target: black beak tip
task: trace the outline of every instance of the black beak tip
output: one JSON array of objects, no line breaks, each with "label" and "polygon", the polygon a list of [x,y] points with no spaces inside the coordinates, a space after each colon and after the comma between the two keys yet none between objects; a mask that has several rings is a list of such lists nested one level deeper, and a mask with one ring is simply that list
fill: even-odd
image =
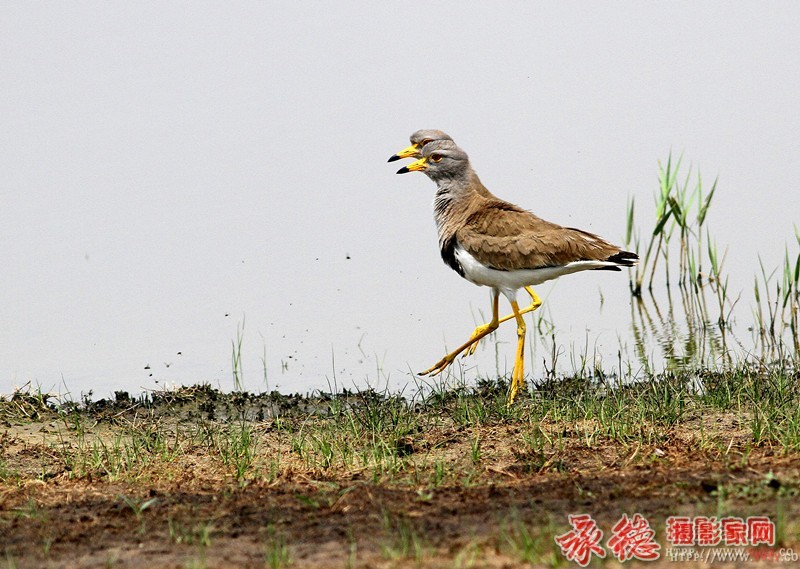
[{"label": "black beak tip", "polygon": [[395,173],[398,174],[402,174],[410,172],[410,170],[406,167],[404,166]]},{"label": "black beak tip", "polygon": [[396,155],[398,154],[393,154],[388,160],[388,162],[392,162],[400,159],[400,156]]}]

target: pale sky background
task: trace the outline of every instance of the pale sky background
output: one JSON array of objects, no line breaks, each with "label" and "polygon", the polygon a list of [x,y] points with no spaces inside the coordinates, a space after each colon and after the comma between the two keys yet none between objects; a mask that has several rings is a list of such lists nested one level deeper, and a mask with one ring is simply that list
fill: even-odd
[{"label": "pale sky background", "polygon": [[[440,261],[431,210],[434,185],[421,174],[394,175],[400,163],[385,163],[419,127],[444,129],[468,152],[483,181],[493,192],[553,221],[590,230],[622,243],[627,198],[636,195],[643,227],[656,189],[657,166],[672,151],[720,185],[709,222],[719,246],[727,246],[732,286],[742,291],[746,318],[759,253],[768,266],[777,266],[800,218],[796,166],[800,144],[800,4],[793,2],[507,2],[474,4],[453,1],[417,3],[225,2],[4,2],[0,8],[0,317],[0,394],[27,383],[75,396],[92,388],[96,396],[201,381],[231,389],[231,343],[243,323],[244,386],[254,390],[277,386],[283,391],[389,384],[398,388],[467,337],[489,305],[487,292],[462,280]],[[629,333],[630,298],[624,273],[578,274],[539,288],[565,342],[583,341],[587,329],[612,354]],[[463,368],[467,380],[497,370],[493,342]],[[513,365],[513,325],[498,335],[501,372]]]}]

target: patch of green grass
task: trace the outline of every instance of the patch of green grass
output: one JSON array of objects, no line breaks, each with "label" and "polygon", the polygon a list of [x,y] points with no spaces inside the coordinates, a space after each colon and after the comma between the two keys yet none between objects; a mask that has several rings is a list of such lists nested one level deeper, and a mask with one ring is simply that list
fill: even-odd
[{"label": "patch of green grass", "polygon": [[456,554],[453,561],[453,565],[454,569],[470,569],[476,566],[481,553],[481,547],[474,539],[462,547]]},{"label": "patch of green grass", "polygon": [[197,557],[187,560],[183,567],[186,569],[206,569],[207,563],[205,558],[205,554],[201,552]]},{"label": "patch of green grass", "polygon": [[203,547],[209,547],[211,544],[211,537],[214,530],[214,526],[213,522],[209,520],[203,521],[197,521],[183,522],[177,519],[169,518],[168,523],[169,538],[171,542],[176,544],[197,545]]},{"label": "patch of green grass", "polygon": [[16,560],[12,554],[6,550],[5,554],[4,565],[4,569],[17,569],[18,567]]},{"label": "patch of green grass", "polygon": [[510,556],[522,562],[529,563],[536,566],[547,566],[552,567],[564,564],[563,558],[557,555],[553,542],[553,536],[557,535],[556,529],[551,522],[544,524],[530,524],[523,521],[518,512],[512,512],[508,517],[500,522],[499,548]]},{"label": "patch of green grass", "polygon": [[[320,473],[354,472],[373,482],[409,481],[435,488],[451,480],[472,484],[484,474],[483,464],[490,459],[486,437],[496,425],[515,426],[518,437],[514,450],[519,463],[531,472],[561,467],[554,457],[564,452],[566,440],[592,449],[614,442],[632,450],[668,444],[676,429],[690,427],[699,448],[727,456],[732,437],[724,438],[701,418],[710,413],[723,414],[735,429],[736,455],[745,459],[749,449],[772,445],[786,453],[800,451],[800,383],[793,368],[745,364],[719,371],[668,371],[644,381],[618,385],[595,373],[548,379],[532,384],[530,393],[509,409],[505,406],[505,382],[481,382],[473,387],[461,386],[452,391],[435,391],[410,398],[372,391],[325,394],[305,404],[282,408],[280,417],[262,422],[249,404],[256,396],[237,392],[227,404],[221,394],[214,395],[217,407],[229,405],[211,421],[196,409],[205,402],[195,403],[186,420],[176,418],[191,401],[175,395],[162,407],[136,408],[127,415],[114,409],[111,417],[68,406],[65,412],[48,410],[62,419],[54,435],[44,430],[42,449],[52,449],[50,459],[62,464],[42,467],[42,481],[59,471],[72,478],[102,478],[111,481],[138,481],[176,477],[181,471],[180,463],[200,453],[208,456],[240,486],[255,480],[271,483],[299,464],[308,471]],[[465,446],[445,460],[445,453],[450,441],[428,436],[449,431],[465,434]],[[0,474],[7,479],[13,475],[4,454]],[[209,392],[195,387],[193,393],[205,398]],[[650,454],[637,454],[638,460],[647,460]]]},{"label": "patch of green grass", "polygon": [[148,500],[141,500],[124,495],[119,495],[118,497],[123,503],[129,507],[134,514],[136,519],[139,524],[139,534],[142,535],[146,532],[144,514],[145,511],[158,503],[158,498],[152,498]]},{"label": "patch of green grass", "polygon": [[12,515],[16,517],[29,519],[43,522],[47,522],[47,511],[39,507],[39,505],[34,498],[28,498],[27,502],[22,506],[15,508],[11,510]]},{"label": "patch of green grass", "polygon": [[244,481],[254,460],[256,452],[256,439],[254,435],[253,427],[250,423],[243,421],[238,421],[221,428],[216,428],[208,431],[209,437],[223,464],[230,469],[233,475],[238,482]]},{"label": "patch of green grass", "polygon": [[427,545],[423,536],[412,521],[402,516],[397,516],[384,511],[382,521],[385,537],[381,547],[382,554],[385,559],[394,561],[403,560],[411,560],[420,563],[429,552],[431,548]]},{"label": "patch of green grass", "polygon": [[290,566],[293,562],[290,549],[284,535],[276,531],[272,527],[268,527],[268,537],[264,544],[264,560],[265,566],[271,569],[278,569]]}]

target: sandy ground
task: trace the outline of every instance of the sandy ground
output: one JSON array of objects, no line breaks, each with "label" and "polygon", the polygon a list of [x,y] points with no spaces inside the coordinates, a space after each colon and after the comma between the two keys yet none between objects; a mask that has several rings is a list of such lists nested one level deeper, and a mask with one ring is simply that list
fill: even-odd
[{"label": "sandy ground", "polygon": [[[587,443],[579,427],[549,426],[563,429],[557,448],[533,454],[522,441],[530,425],[502,421],[474,426],[440,426],[402,441],[402,466],[382,472],[373,468],[313,467],[292,451],[292,439],[270,419],[252,424],[258,441],[252,476],[234,477],[230,468],[198,441],[169,457],[150,457],[132,470],[115,477],[98,469],[78,473],[62,451],[77,446],[75,430],[67,428],[64,420],[46,416],[6,421],[0,428],[2,479],[0,486],[0,567],[172,568],[207,567],[491,567],[570,566],[553,538],[570,530],[568,515],[590,513],[607,540],[622,514],[645,516],[662,548],[658,561],[619,563],[607,548],[604,566],[693,567],[701,563],[676,561],[664,536],[668,516],[768,516],[779,528],[774,548],[731,548],[765,557],[788,548],[798,552],[800,456],[784,454],[768,446],[749,448],[735,416],[722,414],[688,420],[652,446],[599,439]],[[83,435],[111,442],[123,425],[111,420],[92,420]],[[714,567],[796,566],[800,564],[750,561],[712,563]],[[266,460],[281,455],[279,470],[269,471]],[[697,433],[700,422],[705,430],[701,445]],[[711,548],[695,547],[706,556]],[[481,453],[476,461],[476,439]]]}]

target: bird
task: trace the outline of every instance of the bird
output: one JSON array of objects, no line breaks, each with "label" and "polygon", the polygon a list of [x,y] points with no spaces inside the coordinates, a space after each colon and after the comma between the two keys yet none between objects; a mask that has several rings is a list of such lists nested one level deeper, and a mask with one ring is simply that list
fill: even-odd
[{"label": "bird", "polygon": [[440,130],[432,129],[424,129],[414,132],[409,138],[411,145],[391,156],[388,160],[389,163],[404,158],[413,157],[418,158],[422,156],[422,150],[429,142],[444,140],[452,141],[450,135]]},{"label": "bird", "polygon": [[[408,158],[412,157],[417,158],[421,157],[423,149],[426,145],[432,142],[443,141],[449,141],[455,143],[450,135],[438,129],[420,129],[411,134],[409,138],[411,145],[392,155],[388,160],[389,163],[404,158]],[[464,357],[474,354],[480,342],[479,335],[481,338],[486,325],[481,325],[476,328],[471,336],[475,340],[464,353]],[[524,288],[531,298],[531,305],[522,311],[523,314],[531,311],[541,305],[541,301],[529,285]],[[482,184],[476,189],[480,192],[484,192],[486,196],[494,197]],[[510,314],[498,320],[500,324],[514,318],[514,314]]]},{"label": "bird", "polygon": [[[477,328],[466,342],[419,375],[435,375],[441,373],[463,352],[472,353],[476,343],[499,327],[499,294],[509,301],[517,326],[517,344],[514,366],[506,404],[512,405],[520,389],[524,387],[524,347],[526,327],[523,315],[541,306],[541,300],[530,287],[572,273],[588,270],[606,270],[619,271],[624,267],[633,267],[638,261],[638,254],[623,249],[589,232],[552,223],[521,207],[497,197],[485,187],[472,167],[468,155],[449,138],[430,141],[421,146],[421,157],[398,170],[397,174],[419,171],[427,175],[437,186],[433,206],[441,257],[447,265],[465,279],[477,285],[490,287],[492,292],[492,320]],[[530,306],[520,310],[517,300],[517,291],[525,288],[533,298]],[[414,156],[407,148],[397,155]]]}]

